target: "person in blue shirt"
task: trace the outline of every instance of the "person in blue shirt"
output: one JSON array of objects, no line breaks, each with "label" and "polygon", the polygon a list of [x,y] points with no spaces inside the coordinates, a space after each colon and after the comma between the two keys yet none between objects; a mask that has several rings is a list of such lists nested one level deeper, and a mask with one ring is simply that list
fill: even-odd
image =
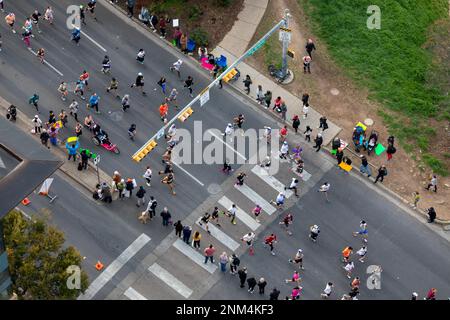
[{"label": "person in blue shirt", "polygon": [[76,159],[77,150],[79,147],[79,143],[78,141],[74,144],[75,143],[70,143],[66,142],[66,148],[68,151],[68,160],[70,160],[73,156],[73,160],[75,163]]},{"label": "person in blue shirt", "polygon": [[79,46],[79,42],[81,38],[81,32],[79,27],[75,27],[72,32],[72,41],[74,41],[77,45],[78,46]]},{"label": "person in blue shirt", "polygon": [[90,97],[89,102],[87,105],[88,108],[95,108],[97,114],[99,114],[100,113],[98,107],[98,105],[100,98],[96,93],[92,93],[94,94]]}]

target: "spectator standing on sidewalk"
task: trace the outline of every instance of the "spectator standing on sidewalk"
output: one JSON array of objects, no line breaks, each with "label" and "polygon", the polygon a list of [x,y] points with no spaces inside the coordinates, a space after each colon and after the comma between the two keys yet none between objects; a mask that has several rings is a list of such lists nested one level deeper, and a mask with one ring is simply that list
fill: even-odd
[{"label": "spectator standing on sidewalk", "polygon": [[247,95],[248,94],[250,93],[250,87],[252,83],[252,81],[249,75],[246,75],[246,77],[243,81]]},{"label": "spectator standing on sidewalk", "polygon": [[311,57],[309,56],[304,56],[302,60],[303,60],[303,66],[305,75],[307,72],[310,73],[311,73],[310,68],[311,61]]},{"label": "spectator standing on sidewalk", "polygon": [[32,120],[32,121],[34,128],[34,134],[41,133],[42,125],[42,121],[37,114],[36,114]]},{"label": "spectator standing on sidewalk", "polygon": [[81,160],[81,165],[82,169],[86,170],[88,166],[88,161],[90,157],[90,156],[85,148],[80,152]]},{"label": "spectator standing on sidewalk", "polygon": [[298,115],[294,115],[293,119],[292,120],[292,125],[296,134],[298,133],[298,129],[300,125],[300,121]]},{"label": "spectator standing on sidewalk", "polygon": [[183,231],[183,242],[184,242],[189,245],[190,243],[190,238],[192,231],[192,227],[190,226],[184,226]]},{"label": "spectator standing on sidewalk", "polygon": [[261,84],[260,86],[259,84],[256,91],[256,99],[259,104],[263,104],[264,100],[264,94],[262,88]]},{"label": "spectator standing on sidewalk", "polygon": [[280,107],[281,109],[281,117],[285,122],[286,120],[287,107],[286,105],[284,101],[283,100]]},{"label": "spectator standing on sidewalk", "polygon": [[413,204],[413,208],[416,209],[417,207],[417,205],[420,199],[420,195],[418,191],[416,191],[412,193]]},{"label": "spectator standing on sidewalk", "polygon": [[254,291],[254,289],[257,284],[257,282],[255,278],[253,277],[251,277],[247,279],[248,288],[249,286],[248,292],[252,294]]},{"label": "spectator standing on sidewalk", "polygon": [[319,129],[322,128],[322,132],[324,132],[327,128],[328,130],[327,118],[324,116],[322,116],[319,120],[319,127],[318,127]]},{"label": "spectator standing on sidewalk", "polygon": [[336,157],[338,166],[343,160],[344,154],[344,153],[342,148],[338,148],[336,152]]},{"label": "spectator standing on sidewalk", "polygon": [[49,149],[50,149],[50,145],[49,147],[48,142],[50,137],[46,129],[43,129],[41,135],[40,133],[40,137],[41,143]]},{"label": "spectator standing on sidewalk", "polygon": [[240,288],[244,288],[244,285],[247,278],[247,269],[248,268],[244,267],[238,271],[238,275],[240,280]]},{"label": "spectator standing on sidewalk", "polygon": [[430,207],[427,211],[428,217],[429,215],[428,223],[433,223],[436,218],[436,212],[434,208],[432,207]]},{"label": "spectator standing on sidewalk", "polygon": [[214,264],[214,254],[216,250],[213,246],[214,245],[210,244],[209,247],[205,248],[204,252],[205,260],[204,262],[206,265],[209,259],[211,263]]},{"label": "spectator standing on sidewalk", "polygon": [[159,21],[160,37],[160,38],[164,39],[166,36],[166,22],[164,17],[161,17]]},{"label": "spectator standing on sidewalk", "polygon": [[146,192],[143,186],[140,186],[137,192],[136,191],[137,202],[136,206],[140,208],[141,202],[144,206],[145,202],[145,196]]},{"label": "spectator standing on sidewalk", "polygon": [[426,188],[428,190],[430,190],[430,188],[433,188],[435,193],[437,192],[437,176],[433,174],[431,177],[430,182]]},{"label": "spectator standing on sidewalk", "polygon": [[240,263],[240,261],[236,254],[232,254],[231,258],[230,259],[230,273],[234,275],[237,273],[237,269]]},{"label": "spectator standing on sidewalk", "polygon": [[128,17],[131,18],[133,17],[134,13],[135,0],[127,0]]},{"label": "spectator standing on sidewalk", "polygon": [[[182,232],[184,229],[183,224],[182,226],[181,220],[178,220],[174,225],[176,237],[177,236],[181,238],[182,234]],[[183,239],[183,240],[185,243],[186,241],[184,241],[184,238]]]},{"label": "spectator standing on sidewalk", "polygon": [[157,30],[157,25],[159,20],[158,19],[157,15],[156,15],[153,11],[149,20],[150,24],[150,29],[154,32],[158,31]]},{"label": "spectator standing on sidewalk", "polygon": [[308,39],[307,42],[306,46],[305,47],[306,51],[311,59],[312,59],[312,51],[317,49],[316,48],[315,45],[312,39]]},{"label": "spectator standing on sidewalk", "polygon": [[168,226],[169,224],[170,218],[171,220],[171,215],[167,208],[168,207],[164,207],[162,212],[160,214],[162,218],[162,222],[163,226]]},{"label": "spectator standing on sidewalk", "polygon": [[262,276],[258,281],[257,285],[258,285],[259,290],[259,294],[263,295],[265,292],[265,288],[267,284],[267,282]]},{"label": "spectator standing on sidewalk", "polygon": [[264,100],[266,107],[266,109],[269,109],[271,104],[272,96],[271,90],[270,92],[268,89],[264,95]]},{"label": "spectator standing on sidewalk", "polygon": [[379,179],[381,183],[382,182],[383,182],[385,176],[387,176],[388,172],[386,167],[387,166],[383,165],[378,169],[378,174],[374,183],[377,183]]},{"label": "spectator standing on sidewalk", "polygon": [[368,177],[372,176],[371,175],[371,171],[370,166],[368,162],[366,157],[363,155],[360,156],[361,160],[360,172],[363,174],[367,173]]},{"label": "spectator standing on sidewalk", "polygon": [[392,159],[393,154],[396,152],[396,148],[394,146],[394,136],[390,136],[388,139],[388,146],[386,151],[387,155],[387,159],[388,161]]},{"label": "spectator standing on sidewalk", "polygon": [[229,258],[225,251],[220,255],[219,260],[219,261],[221,269],[222,272],[226,272],[226,266],[228,263],[229,262]]}]

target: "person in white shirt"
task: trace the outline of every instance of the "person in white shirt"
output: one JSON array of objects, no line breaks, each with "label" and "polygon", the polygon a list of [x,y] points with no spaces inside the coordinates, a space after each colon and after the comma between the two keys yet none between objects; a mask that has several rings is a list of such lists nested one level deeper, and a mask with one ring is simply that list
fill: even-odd
[{"label": "person in white shirt", "polygon": [[282,192],[280,192],[277,197],[276,200],[276,201],[271,200],[270,203],[274,204],[278,207],[276,208],[281,208],[284,203],[285,198],[285,194]]},{"label": "person in white shirt", "polygon": [[34,128],[34,134],[41,133],[42,124],[42,120],[40,119],[38,115],[35,115],[33,119],[31,120],[33,124]]},{"label": "person in white shirt", "polygon": [[368,247],[364,246],[357,251],[357,255],[360,257],[359,260],[360,262],[364,263],[365,256],[367,253],[367,248]]},{"label": "person in white shirt", "polygon": [[136,60],[140,63],[142,64],[144,63],[145,55],[145,51],[142,49],[140,49],[137,54]]},{"label": "person in white shirt", "polygon": [[69,106],[69,110],[70,115],[72,115],[78,123],[78,116],[77,114],[79,106],[78,102],[77,102],[74,98],[72,102]]},{"label": "person in white shirt", "polygon": [[328,282],[326,286],[321,295],[322,298],[325,299],[329,298],[329,295],[330,297],[332,291],[333,285],[331,282]]},{"label": "person in white shirt", "polygon": [[280,152],[280,156],[278,156],[282,159],[287,159],[287,155],[289,150],[289,147],[287,141],[284,141],[281,147]]},{"label": "person in white shirt", "polygon": [[228,209],[228,215],[231,216],[231,222],[232,224],[236,224],[236,215],[237,209],[235,204],[231,204],[233,205]]},{"label": "person in white shirt", "polygon": [[175,137],[177,129],[176,128],[175,124],[172,124],[168,130],[168,131],[165,137],[168,141],[169,140]]},{"label": "person in white shirt", "polygon": [[271,142],[271,138],[272,128],[268,126],[264,126],[265,131],[264,134],[265,139],[266,137],[267,143],[268,144],[272,143]]},{"label": "person in white shirt", "polygon": [[306,119],[308,115],[309,111],[309,106],[305,105],[303,107],[303,118]]},{"label": "person in white shirt", "polygon": [[182,78],[181,77],[180,69],[183,62],[180,58],[179,60],[177,60],[174,64],[173,62],[173,66],[170,67],[170,69],[172,72],[175,71],[177,72],[178,78]]},{"label": "person in white shirt", "polygon": [[330,184],[327,182],[326,182],[319,188],[318,192],[320,192],[324,193],[327,201],[329,201],[327,193],[328,192],[330,188]]},{"label": "person in white shirt", "polygon": [[241,238],[241,240],[246,242],[248,246],[251,246],[252,245],[252,241],[253,241],[255,237],[255,233],[251,232],[250,232],[246,234]]},{"label": "person in white shirt", "polygon": [[349,262],[345,267],[343,267],[347,273],[347,278],[351,279],[351,275],[354,268],[354,264],[353,262]]},{"label": "person in white shirt", "polygon": [[290,190],[294,190],[295,196],[298,197],[299,197],[297,187],[299,180],[296,178],[292,178],[291,184],[290,185],[288,189]]},{"label": "person in white shirt", "polygon": [[264,100],[264,94],[262,88],[261,84],[260,86],[259,84],[256,91],[256,100],[257,100],[259,104],[263,104]]},{"label": "person in white shirt", "polygon": [[225,129],[224,133],[221,135],[225,136],[223,137],[230,136],[233,134],[234,128],[233,130],[233,125],[230,123],[228,123],[227,127]]},{"label": "person in white shirt", "polygon": [[151,183],[152,171],[148,165],[145,172],[143,175],[144,179],[145,178],[147,186],[151,187]]}]

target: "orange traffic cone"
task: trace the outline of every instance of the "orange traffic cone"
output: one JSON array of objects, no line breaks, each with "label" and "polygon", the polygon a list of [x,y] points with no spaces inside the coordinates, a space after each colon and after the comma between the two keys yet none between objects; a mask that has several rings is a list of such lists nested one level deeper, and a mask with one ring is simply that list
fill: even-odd
[{"label": "orange traffic cone", "polygon": [[95,266],[95,268],[99,271],[101,271],[103,269],[104,265],[99,261],[98,261]]},{"label": "orange traffic cone", "polygon": [[30,204],[32,202],[27,198],[26,198],[22,200],[21,203],[26,206]]}]

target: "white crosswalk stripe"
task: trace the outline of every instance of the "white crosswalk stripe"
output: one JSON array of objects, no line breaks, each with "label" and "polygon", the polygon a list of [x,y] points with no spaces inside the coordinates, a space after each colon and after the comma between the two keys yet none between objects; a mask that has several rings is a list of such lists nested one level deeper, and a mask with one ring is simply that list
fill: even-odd
[{"label": "white crosswalk stripe", "polygon": [[205,264],[204,261],[204,256],[198,252],[193,248],[189,245],[185,243],[182,240],[178,239],[173,243],[173,247],[177,249],[183,254],[189,258],[194,262],[210,273],[212,274],[216,271],[217,267],[215,264],[210,264],[212,263]]},{"label": "white crosswalk stripe", "polygon": [[251,171],[269,185],[278,192],[285,192],[286,198],[292,197],[293,193],[293,192],[289,190],[284,190],[286,186],[274,177],[268,174],[268,172],[264,169],[257,165],[253,167]]},{"label": "white crosswalk stripe", "polygon": [[128,299],[133,300],[149,300],[146,298],[134,289],[131,287],[129,287],[124,293],[124,294]]},{"label": "white crosswalk stripe", "polygon": [[[230,249],[234,251],[239,248],[240,244],[235,241],[219,228],[217,227],[212,223],[208,223],[208,228],[210,232],[210,235],[217,239],[219,241]],[[204,223],[201,227],[205,230],[206,230]],[[195,222],[200,226],[199,221]]]},{"label": "white crosswalk stripe", "polygon": [[[253,231],[254,231],[260,227],[260,223],[256,222],[256,220],[254,219],[237,206],[236,207],[237,209],[236,214],[236,218],[243,222],[246,225]],[[220,199],[219,199],[218,203],[226,209],[228,210],[232,205],[235,202],[233,202],[225,196],[224,196]]]},{"label": "white crosswalk stripe", "polygon": [[234,185],[236,186],[233,186],[254,203],[260,205],[263,211],[265,211],[268,215],[272,215],[277,210],[272,205],[257,193],[245,184],[241,186]]},{"label": "white crosswalk stripe", "polygon": [[156,263],[155,263],[149,267],[148,270],[157,277],[165,283],[170,287],[181,295],[185,298],[189,298],[189,296],[194,292],[174,276],[162,267]]}]

